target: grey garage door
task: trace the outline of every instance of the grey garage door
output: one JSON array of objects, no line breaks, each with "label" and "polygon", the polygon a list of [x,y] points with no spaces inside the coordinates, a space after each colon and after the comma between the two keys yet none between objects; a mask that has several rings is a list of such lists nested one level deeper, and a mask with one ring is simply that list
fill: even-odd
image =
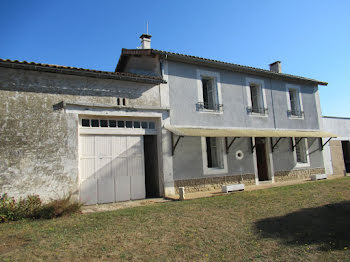
[{"label": "grey garage door", "polygon": [[145,181],[143,140],[143,136],[106,135],[81,135],[80,144],[80,200],[85,204],[107,203],[114,202],[145,198]]}]

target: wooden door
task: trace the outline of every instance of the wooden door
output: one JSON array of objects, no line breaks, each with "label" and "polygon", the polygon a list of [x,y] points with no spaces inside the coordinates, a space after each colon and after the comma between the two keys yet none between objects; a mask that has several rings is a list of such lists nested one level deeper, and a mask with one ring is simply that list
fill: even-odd
[{"label": "wooden door", "polygon": [[266,152],[266,139],[264,138],[255,138],[256,152],[257,161],[257,165],[259,181],[264,181],[269,180],[268,175],[268,170]]}]

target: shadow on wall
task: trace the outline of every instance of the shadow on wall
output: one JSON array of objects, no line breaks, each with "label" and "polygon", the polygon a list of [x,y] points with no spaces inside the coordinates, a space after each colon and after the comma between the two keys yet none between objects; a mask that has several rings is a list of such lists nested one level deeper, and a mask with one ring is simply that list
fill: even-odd
[{"label": "shadow on wall", "polygon": [[257,221],[255,225],[258,233],[263,238],[276,238],[281,240],[286,245],[317,245],[319,250],[326,250],[333,249],[344,250],[345,247],[350,248],[350,201],[344,201],[338,203],[330,204],[314,208],[301,209],[301,210],[284,215],[286,216],[268,218]]}]

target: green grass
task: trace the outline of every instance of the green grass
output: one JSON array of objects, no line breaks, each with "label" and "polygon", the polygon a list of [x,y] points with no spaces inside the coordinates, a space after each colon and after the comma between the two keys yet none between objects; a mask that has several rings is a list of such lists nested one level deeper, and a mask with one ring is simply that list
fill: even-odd
[{"label": "green grass", "polygon": [[178,201],[114,211],[72,216],[50,220],[22,221],[0,224],[0,261],[7,261],[129,261],[272,261],[350,261],[350,178],[346,178],[247,192],[180,202]]}]

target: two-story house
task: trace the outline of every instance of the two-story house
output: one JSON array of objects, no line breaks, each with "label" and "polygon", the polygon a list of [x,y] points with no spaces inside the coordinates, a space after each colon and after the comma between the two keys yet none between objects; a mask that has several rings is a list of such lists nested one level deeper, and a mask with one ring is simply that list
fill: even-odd
[{"label": "two-story house", "polygon": [[[281,73],[281,62],[272,63],[269,70],[260,69],[187,55],[155,50],[150,48],[136,49],[123,49],[117,68],[117,72],[126,72],[156,74],[149,65],[159,61],[163,79],[167,82],[161,91],[163,101],[170,109],[170,120],[164,123],[163,132],[169,132],[171,137],[171,156],[163,155],[166,168],[163,173],[168,175],[164,181],[169,188],[186,187],[186,193],[220,188],[222,184],[237,183],[254,184],[306,178],[313,174],[325,174],[323,159],[323,148],[329,138],[336,135],[322,131],[322,122],[318,86],[328,84],[322,81]],[[145,40],[149,41],[150,36],[143,36]],[[139,64],[140,68],[134,68],[135,63]]]},{"label": "two-story house", "polygon": [[174,195],[179,187],[185,187],[187,192],[216,189],[222,185],[236,183],[255,184],[308,177],[312,174],[324,173],[323,148],[329,138],[335,135],[322,131],[321,111],[318,94],[318,85],[328,85],[324,82],[281,73],[281,62],[270,64],[271,71],[207,59],[151,49],[149,35],[141,35],[142,49],[123,49],[115,72],[106,72],[59,66],[4,60],[0,61],[0,129],[0,192],[17,197],[38,193],[44,199],[59,198],[69,193],[87,204],[104,203],[149,197]]}]

